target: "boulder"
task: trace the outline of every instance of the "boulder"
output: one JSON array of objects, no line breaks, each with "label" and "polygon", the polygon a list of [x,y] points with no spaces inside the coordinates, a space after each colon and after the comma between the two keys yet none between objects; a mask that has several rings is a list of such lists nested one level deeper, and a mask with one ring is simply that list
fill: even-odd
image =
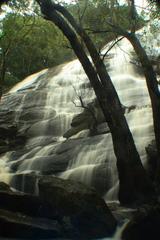
[{"label": "boulder", "polygon": [[50,218],[54,218],[53,213],[53,212],[48,204],[39,199],[38,196],[34,196],[29,194],[27,194],[20,192],[11,191],[10,188],[8,191],[5,186],[5,190],[3,187],[3,190],[0,190],[0,209],[3,209],[14,212],[20,212],[26,215],[33,217],[39,217]]},{"label": "boulder", "polygon": [[42,218],[36,218],[30,217],[18,212],[13,212],[1,209],[0,210],[0,237],[22,239],[43,239],[59,237],[63,238],[63,233],[62,229],[58,223],[58,222],[54,220],[50,220]]},{"label": "boulder", "polygon": [[[9,237],[33,239],[45,238],[53,238],[58,237],[61,239],[67,238],[72,239],[90,239],[110,236],[114,231],[116,227],[116,221],[104,201],[104,200],[99,197],[93,189],[87,187],[82,184],[67,180],[60,179],[52,176],[37,176],[37,181],[39,178],[39,194],[37,196],[20,192],[12,191],[9,186],[3,183],[0,183],[0,237]],[[10,228],[10,232],[6,230]]]},{"label": "boulder", "polygon": [[82,239],[91,239],[99,237],[105,237],[110,236],[114,232],[116,225],[116,221],[112,215],[109,209],[105,203],[103,199],[101,199],[93,189],[87,187],[80,183],[69,180],[65,180],[51,176],[47,176],[40,179],[39,184],[39,195],[41,200],[47,202],[51,206],[53,211],[58,215],[60,219],[68,218],[71,223],[73,227],[81,238]]},{"label": "boulder", "polygon": [[47,203],[48,202],[43,201],[37,196],[32,195],[23,193],[22,192],[12,191],[8,185],[4,183],[0,183],[0,240],[3,237],[21,239],[42,239],[40,238],[46,239],[48,238],[53,239],[58,237],[62,239],[69,237],[69,239],[77,239],[77,235],[73,227],[70,223],[68,219],[64,218],[61,222],[60,219],[56,212],[54,212],[52,206]]}]

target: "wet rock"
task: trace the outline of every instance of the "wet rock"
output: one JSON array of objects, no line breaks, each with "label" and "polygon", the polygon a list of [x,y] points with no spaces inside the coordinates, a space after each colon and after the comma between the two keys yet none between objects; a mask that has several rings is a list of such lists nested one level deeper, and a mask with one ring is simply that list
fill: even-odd
[{"label": "wet rock", "polygon": [[14,138],[17,133],[17,127],[14,125],[4,124],[2,125],[1,123],[0,128],[0,135],[1,139],[3,139]]},{"label": "wet rock", "polygon": [[10,182],[10,186],[17,190],[27,193],[37,195],[38,193],[38,185],[37,187],[38,180],[40,177],[40,176],[37,172],[37,175],[35,172],[31,172],[29,173],[20,173],[14,174]]},{"label": "wet rock", "polygon": [[[25,94],[15,93],[13,94],[9,95],[11,94],[9,94],[3,97],[2,96],[2,101],[0,103],[1,109],[3,112],[6,111],[8,116],[10,115],[11,116],[9,113],[13,113],[14,115],[14,110],[18,107],[21,102],[24,95]],[[9,109],[13,109],[12,111]]]},{"label": "wet rock", "polygon": [[9,151],[9,147],[7,143],[5,142],[1,143],[3,142],[1,140],[0,147],[0,154],[7,153],[5,152]]},{"label": "wet rock", "polygon": [[36,196],[31,195],[20,192],[14,192],[10,190],[3,189],[1,190],[0,191],[0,209],[3,209],[14,212],[20,212],[26,215],[33,217],[39,217],[50,218],[54,218],[53,212],[48,204],[41,200]]},{"label": "wet rock", "polygon": [[1,209],[0,210],[0,237],[10,238],[23,239],[43,239],[52,238],[63,237],[63,233],[62,229],[58,223],[57,221],[50,220],[42,218],[36,218],[30,217],[18,212],[13,212]]},{"label": "wet rock", "polygon": [[158,236],[160,236],[160,206],[158,205],[154,205],[156,206],[146,206],[143,208],[139,209],[135,215],[132,219],[127,225],[122,234],[122,239],[125,240],[145,240],[158,239]]},{"label": "wet rock", "polygon": [[26,140],[24,135],[20,135],[18,132],[18,129],[16,125],[5,122],[7,123],[0,124],[0,139],[1,137],[0,144],[0,154],[11,150],[16,149],[24,145],[25,141]]},{"label": "wet rock", "polygon": [[68,131],[64,133],[63,137],[67,139],[80,132],[85,129],[89,129],[89,125],[86,123],[84,122],[77,127],[71,127]]},{"label": "wet rock", "polygon": [[12,124],[13,126],[14,113],[15,112],[8,109],[2,110],[4,109],[0,109],[0,125],[4,124],[7,125],[7,123]]},{"label": "wet rock", "polygon": [[[31,122],[43,120],[45,116],[45,112],[47,112],[47,109],[42,108],[44,109],[33,107],[35,108],[30,108],[25,110],[27,111],[21,113],[19,120],[22,121],[29,121]],[[52,118],[56,115],[56,111],[52,110],[52,114],[50,114],[50,116],[47,117],[52,117]]]},{"label": "wet rock", "polygon": [[42,173],[43,174],[54,174],[58,172],[63,172],[67,168],[69,160],[69,155],[65,154],[61,155],[55,155],[39,157],[34,157],[34,161],[32,161],[32,158],[28,159],[21,159],[12,163],[10,167],[13,172],[17,171],[19,169],[24,169],[30,162],[30,170],[34,171],[38,171]]},{"label": "wet rock", "polygon": [[87,187],[82,184],[68,180],[63,180],[58,178],[48,177],[42,177],[39,182],[39,194],[41,199],[48,202],[52,207],[59,217],[63,219],[64,216],[69,218],[71,222],[74,227],[79,233],[82,237],[89,239],[99,237],[104,237],[111,235],[114,231],[116,226],[116,222],[104,201],[99,197],[93,189]]},{"label": "wet rock", "polygon": [[64,133],[63,137],[67,139],[83,130],[88,129],[90,130],[91,134],[91,135],[102,134],[97,131],[98,125],[104,122],[105,122],[104,116],[102,112],[96,99],[94,101],[88,104],[84,108],[83,112],[77,115],[73,118],[71,123],[71,127],[68,131]]},{"label": "wet rock", "polygon": [[0,192],[3,191],[8,191],[6,192],[11,191],[10,186],[7,184],[3,182],[0,182]]},{"label": "wet rock", "polygon": [[64,115],[59,115],[52,119],[42,120],[38,122],[37,122],[30,127],[27,132],[27,136],[29,137],[42,136],[42,135],[49,136],[61,136],[63,134],[63,130],[60,124],[58,124],[62,121],[65,122],[66,120],[66,116]]},{"label": "wet rock", "polygon": [[6,184],[0,184],[1,188],[0,189],[0,237],[25,238],[29,239],[52,238],[58,237],[61,239],[65,238],[74,239],[92,239],[98,237],[105,237],[110,235],[114,232],[116,225],[116,221],[105,203],[96,193],[93,189],[88,188],[81,184],[68,180],[64,180],[54,177],[39,176],[39,196],[36,196],[10,190]]},{"label": "wet rock", "polygon": [[24,107],[25,109],[33,107],[33,108],[36,107],[41,107],[45,106],[47,96],[47,92],[42,90],[42,91],[40,90],[38,90],[33,92],[31,91],[27,92],[26,97],[25,95]]}]

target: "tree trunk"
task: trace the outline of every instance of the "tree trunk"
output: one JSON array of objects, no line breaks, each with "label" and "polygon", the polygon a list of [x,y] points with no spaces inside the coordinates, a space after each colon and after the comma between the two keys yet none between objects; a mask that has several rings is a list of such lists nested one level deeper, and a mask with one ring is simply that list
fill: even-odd
[{"label": "tree trunk", "polygon": [[[150,98],[152,107],[153,118],[154,128],[156,143],[158,154],[160,156],[160,122],[159,124],[160,118],[160,92],[158,88],[158,82],[156,76],[156,74],[148,57],[144,49],[141,45],[140,42],[134,33],[132,33],[127,35],[127,39],[129,40],[133,47],[141,63],[144,73],[146,80],[146,82]],[[160,157],[159,157],[158,161],[157,174],[156,178],[159,183],[160,183]]]},{"label": "tree trunk", "polygon": [[3,87],[5,78],[6,70],[6,66],[5,55],[3,54],[2,60],[0,68],[0,101],[3,93]]},{"label": "tree trunk", "polygon": [[[119,199],[122,203],[126,203],[143,202],[149,200],[154,194],[153,187],[143,167],[138,153],[135,146],[134,141],[125,118],[123,112],[117,93],[114,87],[103,63],[92,42],[85,32],[81,29],[75,25],[75,22],[71,22],[66,11],[62,12],[63,8],[62,6],[56,5],[49,0],[37,0],[37,1],[41,7],[41,10],[47,20],[52,21],[63,33],[69,41],[74,51],[82,65],[90,81],[103,112],[106,120],[108,123],[112,136],[114,151],[117,158],[117,165],[119,174],[120,186],[119,195]],[[85,44],[90,54],[94,64],[94,67],[87,56],[87,54],[84,49],[77,37],[79,35]],[[56,6],[60,7],[61,11],[58,10]]]}]

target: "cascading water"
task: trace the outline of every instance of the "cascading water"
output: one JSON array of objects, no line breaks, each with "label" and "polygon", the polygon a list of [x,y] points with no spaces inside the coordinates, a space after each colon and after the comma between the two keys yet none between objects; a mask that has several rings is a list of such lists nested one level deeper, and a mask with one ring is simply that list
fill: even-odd
[{"label": "cascading water", "polygon": [[[53,69],[43,71],[31,77],[15,87],[4,97],[0,107],[2,112],[8,111],[12,106],[13,112],[13,120],[18,128],[19,133],[26,136],[26,141],[24,147],[14,151],[10,151],[5,155],[1,157],[2,167],[6,169],[7,179],[11,185],[21,190],[26,191],[27,181],[25,177],[21,177],[22,184],[17,185],[17,179],[21,175],[25,176],[26,173],[47,174],[53,174],[65,178],[69,178],[77,180],[94,187],[103,195],[106,200],[117,200],[118,184],[118,179],[115,156],[113,150],[111,136],[105,123],[102,114],[98,114],[98,133],[93,136],[90,133],[90,125],[93,120],[91,116],[83,114],[79,126],[73,127],[70,131],[72,133],[68,139],[63,138],[70,127],[71,121],[77,114],[82,113],[84,109],[79,107],[80,103],[78,97],[81,96],[86,107],[95,97],[87,78],[78,60],[73,61]],[[139,152],[144,165],[146,164],[146,153],[145,148],[154,138],[151,107],[145,80],[140,68],[132,63],[130,56],[132,49],[127,40],[123,39],[118,45],[114,46],[107,56],[105,60],[108,70],[125,110],[125,114]],[[106,47],[103,52],[108,48]]]}]

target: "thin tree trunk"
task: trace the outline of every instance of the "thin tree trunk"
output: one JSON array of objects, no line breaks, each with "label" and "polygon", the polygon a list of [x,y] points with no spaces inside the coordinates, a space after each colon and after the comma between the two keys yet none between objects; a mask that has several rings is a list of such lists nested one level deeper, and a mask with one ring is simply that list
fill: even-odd
[{"label": "thin tree trunk", "polygon": [[0,99],[1,99],[3,92],[3,87],[5,78],[6,70],[6,65],[5,56],[3,56],[2,59],[0,70]]},{"label": "thin tree trunk", "polygon": [[[41,7],[41,10],[47,20],[52,21],[63,33],[69,41],[74,51],[82,65],[90,81],[103,112],[107,122],[111,131],[114,149],[115,154],[117,158],[117,165],[119,174],[120,184],[119,198],[122,203],[132,203],[136,201],[146,201],[152,197],[154,192],[152,185],[146,174],[141,162],[139,155],[137,151],[130,131],[126,120],[123,114],[123,111],[116,91],[107,72],[102,60],[100,58],[92,42],[82,29],[79,28],[72,20],[73,20],[68,13],[66,15],[66,10],[62,11],[63,9],[62,7],[53,3],[49,0],[37,0]],[[94,64],[93,66],[88,57],[83,47],[77,37],[78,34],[84,42],[90,54]]]},{"label": "thin tree trunk", "polygon": [[113,32],[115,32],[122,36],[126,37],[129,41],[133,47],[135,51],[142,66],[144,73],[148,90],[151,102],[153,117],[153,121],[155,137],[157,150],[158,151],[158,155],[157,172],[155,178],[158,184],[160,184],[160,123],[159,125],[160,119],[160,91],[159,91],[157,78],[151,62],[148,57],[146,52],[142,46],[140,42],[135,33],[135,29],[134,22],[136,22],[136,13],[135,4],[134,0],[129,0],[131,4],[131,11],[133,14],[131,15],[131,19],[133,23],[131,30],[131,32],[128,32],[118,26],[115,26],[109,23],[109,25],[113,28]]},{"label": "thin tree trunk", "polygon": [[[156,74],[148,57],[144,49],[141,45],[140,42],[134,33],[132,33],[128,35],[128,39],[132,45],[141,63],[144,73],[146,80],[146,82],[150,98],[152,107],[153,118],[154,128],[156,143],[158,154],[160,156],[160,92],[158,88],[158,82],[156,76]],[[157,174],[156,178],[159,182],[160,184],[160,157],[159,157],[158,161]]]}]

